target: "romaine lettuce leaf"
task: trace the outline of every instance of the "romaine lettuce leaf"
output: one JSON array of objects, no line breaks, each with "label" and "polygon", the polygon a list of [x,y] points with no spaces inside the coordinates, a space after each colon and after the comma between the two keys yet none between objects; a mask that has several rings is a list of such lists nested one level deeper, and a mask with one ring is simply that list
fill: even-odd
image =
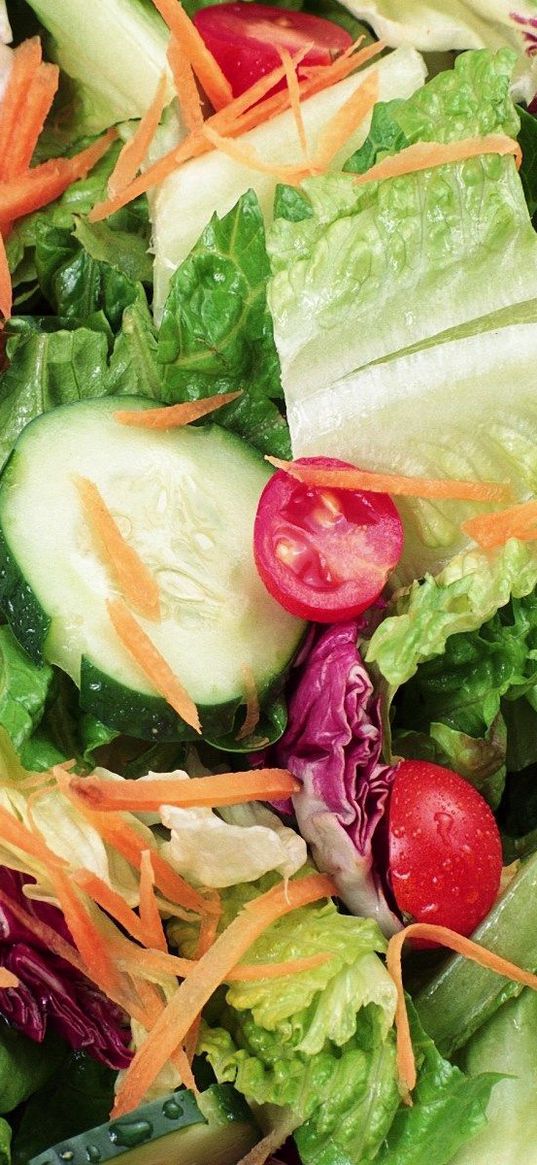
[{"label": "romaine lettuce leaf", "polygon": [[250,191],[243,195],[235,207],[220,220],[215,214],[188,257],[173,277],[165,306],[158,342],[158,357],[164,368],[165,395],[168,400],[190,400],[218,393],[242,390],[242,396],[218,414],[219,423],[234,430],[261,450],[287,456],[290,451],[287,425],[275,402],[282,396],[278,360],[274,344],[271,318],[266,304],[266,283],[269,271],[263,218],[256,195]]},{"label": "romaine lettuce leaf", "polygon": [[173,98],[173,87],[166,52],[168,36],[165,25],[150,0],[95,0],[89,5],[83,0],[29,0],[31,6],[52,38],[52,53],[64,72],[76,82],[77,114],[75,124],[79,134],[98,131],[118,122],[141,117],[149,106],[163,71],[169,78],[168,101]]}]

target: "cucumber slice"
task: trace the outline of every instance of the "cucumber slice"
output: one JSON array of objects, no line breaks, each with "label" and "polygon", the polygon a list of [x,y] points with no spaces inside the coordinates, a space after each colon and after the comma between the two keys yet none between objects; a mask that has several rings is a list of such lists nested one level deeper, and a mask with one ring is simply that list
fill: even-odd
[{"label": "cucumber slice", "polygon": [[199,707],[203,730],[214,738],[231,731],[238,706],[244,702],[245,668],[253,675],[260,697],[272,696],[301,638],[304,624],[288,614],[268,595],[257,574],[253,556],[253,524],[258,498],[271,471],[259,454],[239,438],[214,424],[161,431],[121,425],[114,417],[115,410],[151,408],[150,401],[107,398],[60,407],[32,422],[23,432],[0,481],[0,601],[16,637],[34,661],[51,663],[66,671],[81,689],[81,705],[115,729],[147,739],[171,740],[192,738],[195,734],[159,696],[117,638],[106,610],[106,600],[117,594],[112,576],[102,561],[82,510],[74,479],[81,475],[95,482],[129,542],[158,579],[163,617],[159,623],[135,616]]},{"label": "cucumber slice", "polygon": [[109,1122],[54,1146],[30,1161],[29,1165],[101,1165],[119,1158],[118,1165],[226,1165],[234,1165],[261,1137],[251,1112],[241,1096],[228,1084],[212,1086],[196,1098],[190,1091],[181,1090],[139,1107],[129,1116]]}]

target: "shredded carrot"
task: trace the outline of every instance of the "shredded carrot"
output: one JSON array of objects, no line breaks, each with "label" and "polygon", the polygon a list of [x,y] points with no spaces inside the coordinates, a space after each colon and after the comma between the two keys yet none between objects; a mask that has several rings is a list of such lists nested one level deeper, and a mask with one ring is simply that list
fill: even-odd
[{"label": "shredded carrot", "polygon": [[274,176],[277,180],[291,184],[297,184],[309,174],[309,165],[285,165],[262,159],[254,148],[245,144],[240,145],[235,141],[220,134],[206,122],[203,128],[203,134],[214,147],[234,160],[238,164],[251,169]]},{"label": "shredded carrot", "polygon": [[448,928],[428,923],[413,923],[394,935],[388,943],[387,956],[387,966],[396,986],[397,994],[396,1020],[397,1038],[397,1063],[401,1094],[406,1103],[411,1103],[410,1095],[416,1083],[416,1069],[402,979],[401,953],[406,938],[424,939],[448,948],[485,968],[514,981],[537,990],[537,976],[521,968],[468,938]]},{"label": "shredded carrot", "polygon": [[477,516],[462,523],[462,530],[485,549],[490,549],[503,544],[511,538],[516,538],[522,541],[531,541],[537,538],[537,501],[533,499],[501,511]]},{"label": "shredded carrot", "polygon": [[289,98],[289,103],[296,125],[298,138],[304,159],[308,169],[310,166],[309,151],[301,104],[299,84],[295,65],[287,48],[281,47],[278,50],[284,69]]},{"label": "shredded carrot", "polygon": [[0,106],[0,182],[12,176],[10,161],[10,150],[16,137],[18,127],[24,116],[24,109],[31,86],[42,61],[41,42],[37,36],[22,42],[14,51],[11,68],[7,84]]},{"label": "shredded carrot", "polygon": [[236,1165],[266,1165],[270,1161],[276,1160],[271,1155],[280,1149],[302,1121],[296,1113],[285,1108],[280,1110],[280,1115],[273,1118],[271,1131],[265,1136],[244,1156],[238,1161]]},{"label": "shredded carrot", "polygon": [[4,967],[0,967],[0,989],[18,988],[20,982],[17,976]]},{"label": "shredded carrot", "polygon": [[251,801],[286,798],[300,792],[301,784],[288,770],[276,768],[265,768],[240,772],[231,772],[187,779],[162,778],[149,781],[113,781],[92,774],[86,777],[71,776],[69,784],[70,792],[92,809],[101,812],[110,810],[139,812],[156,811],[164,804],[186,808],[201,807],[220,807],[240,804]]},{"label": "shredded carrot", "polygon": [[320,953],[282,962],[251,964],[244,964],[240,963],[226,975],[226,982],[249,982],[266,979],[271,980],[314,970],[330,961],[333,956],[327,953]]},{"label": "shredded carrot", "polygon": [[258,693],[254,675],[251,668],[245,665],[242,670],[244,678],[246,702],[246,712],[244,721],[237,735],[236,739],[240,741],[247,738],[253,733],[259,722],[260,716],[260,706]]},{"label": "shredded carrot", "polygon": [[351,135],[369,114],[378,100],[379,92],[379,81],[378,72],[373,72],[358,89],[353,92],[329,121],[320,135],[312,164],[313,171],[321,173],[326,170],[339,150],[346,144]]},{"label": "shredded carrot", "polygon": [[87,869],[75,871],[71,876],[74,882],[81,889],[99,906],[117,922],[129,934],[140,943],[145,945],[145,933],[143,925],[139,917],[129,906],[121,894],[116,891],[97,875]]},{"label": "shredded carrot", "polygon": [[10,318],[12,309],[12,301],[13,297],[11,275],[3,237],[0,230],[0,312],[5,321]]},{"label": "shredded carrot", "polygon": [[0,182],[0,221],[9,222],[43,207],[57,198],[75,181],[86,176],[105,153],[117,136],[116,131],[112,128],[84,150],[70,158],[51,159],[6,182]]},{"label": "shredded carrot", "polygon": [[113,515],[107,506],[96,484],[87,478],[78,477],[74,480],[82,503],[84,515],[103,553],[105,564],[110,567],[120,591],[129,604],[148,620],[160,620],[160,600],[159,589],[155,579],[136,551],[125,539]]},{"label": "shredded carrot", "polygon": [[188,131],[195,131],[200,129],[203,123],[203,118],[200,95],[196,83],[191,64],[185,56],[183,48],[179,40],[172,34],[168,46],[167,55],[174,79],[174,84],[180,107],[182,117]]},{"label": "shredded carrot", "polygon": [[[219,912],[212,915],[206,915],[201,919],[199,936],[195,952],[195,959],[198,960],[206,954],[216,940],[218,932],[218,927],[221,915],[221,902],[220,897],[216,892],[213,899]],[[187,1059],[191,1065],[197,1048],[201,1018],[201,1013],[194,1020],[186,1036],[184,1046]]]},{"label": "shredded carrot", "polygon": [[238,399],[242,394],[242,390],[234,392],[224,393],[209,397],[154,409],[143,409],[128,411],[121,410],[114,413],[114,418],[121,424],[135,427],[155,429],[167,429],[187,425]]},{"label": "shredded carrot", "polygon": [[184,10],[179,0],[152,0],[164,20],[172,35],[182,47],[183,51],[209,100],[215,109],[220,109],[232,100],[232,89],[216,61],[207,48],[200,34]]},{"label": "shredded carrot", "polygon": [[59,78],[59,68],[56,64],[43,63],[36,72],[25,98],[20,114],[20,120],[13,134],[5,164],[1,168],[1,176],[8,180],[26,171],[30,165],[37,143],[58,88]]},{"label": "shredded carrot", "polygon": [[266,456],[266,460],[278,469],[288,473],[297,480],[308,486],[314,487],[389,493],[394,495],[409,496],[424,498],[441,498],[474,501],[492,501],[505,499],[511,495],[511,489],[508,483],[464,481],[449,479],[431,479],[372,472],[352,467],[347,468],[327,469]]},{"label": "shredded carrot", "polygon": [[195,704],[167,662],[131,614],[123,600],[107,600],[107,608],[110,619],[118,637],[124,647],[141,669],[146,677],[160,694],[184,721],[198,733],[202,733],[198,712]]},{"label": "shredded carrot", "polygon": [[167,82],[166,74],[162,73],[155,94],[151,103],[140,121],[136,131],[132,138],[123,145],[115,166],[108,180],[108,194],[111,199],[127,188],[136,176],[146,157],[149,148],[159,124],[166,104]]},{"label": "shredded carrot", "polygon": [[492,134],[487,136],[466,139],[445,144],[419,142],[402,150],[397,154],[385,158],[373,166],[366,173],[354,176],[354,183],[358,185],[394,178],[448,164],[460,162],[487,154],[514,155],[518,169],[522,160],[521,149],[517,141],[504,134]]},{"label": "shredded carrot", "polygon": [[[195,959],[188,959],[168,953],[158,951],[135,948],[130,943],[131,951],[118,947],[117,956],[119,965],[124,966],[127,970],[143,972],[158,978],[171,975],[183,979],[196,972],[199,959],[209,948],[216,939],[218,919],[214,918],[212,929],[215,938],[208,942],[208,930],[206,929],[202,941],[200,936]],[[226,974],[225,983],[248,982],[266,979],[271,980],[310,971],[326,964],[333,957],[328,953],[321,952],[313,955],[301,957],[282,962],[247,964],[239,963]],[[207,949],[201,949],[202,945]]]},{"label": "shredded carrot", "polygon": [[68,875],[57,869],[50,873],[55,892],[67,925],[85,965],[86,972],[100,988],[113,997],[120,987],[120,975],[112,960],[105,940],[95,923]]},{"label": "shredded carrot", "polygon": [[29,829],[5,808],[0,807],[0,839],[15,847],[43,864],[48,871],[52,868],[58,868],[67,866],[66,860],[58,856],[50,849],[42,839]]},{"label": "shredded carrot", "polygon": [[[289,94],[286,90],[270,95],[270,89],[286,75],[283,66],[257,82],[249,89],[216,114],[205,121],[204,128],[205,138],[199,133],[190,134],[179,146],[172,149],[132,182],[130,186],[114,197],[95,205],[88,216],[91,222],[100,221],[165,180],[183,164],[210,151],[215,146],[209,139],[207,131],[234,138],[270,120],[289,108]],[[299,82],[301,101],[340,81],[386,49],[384,42],[376,42],[348,57],[345,52],[330,65],[307,71],[312,74]],[[293,63],[297,68],[303,54],[293,56]],[[252,162],[241,157],[241,163],[251,166]],[[309,172],[305,166],[304,177]]]},{"label": "shredded carrot", "polygon": [[332,880],[325,875],[314,874],[289,882],[281,882],[267,893],[246,904],[234,921],[223,931],[205,955],[199,960],[195,974],[185,979],[165,1008],[151,1032],[135,1055],[123,1078],[118,1090],[112,1116],[119,1117],[137,1107],[174,1051],[183,1041],[192,1024],[214,992],[259,936],[277,919],[300,907],[336,893]]},{"label": "shredded carrot", "polygon": [[144,849],[141,855],[140,878],[140,916],[145,937],[144,942],[147,947],[166,952],[168,948],[157,901],[154,889],[154,874],[150,849]]},{"label": "shredded carrot", "polygon": [[118,965],[131,973],[142,975],[146,978],[153,977],[159,981],[164,977],[170,977],[185,978],[197,968],[197,960],[184,958],[156,950],[149,950],[144,947],[134,947],[132,943],[122,937],[119,943],[116,939],[113,946]]}]

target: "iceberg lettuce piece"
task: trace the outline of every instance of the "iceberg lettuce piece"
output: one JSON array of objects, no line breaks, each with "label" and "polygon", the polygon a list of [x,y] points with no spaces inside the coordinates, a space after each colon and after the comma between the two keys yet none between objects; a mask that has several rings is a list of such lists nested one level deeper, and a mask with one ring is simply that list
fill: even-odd
[{"label": "iceberg lettuce piece", "polygon": [[151,102],[163,71],[169,78],[168,100],[172,100],[174,91],[166,53],[168,32],[151,0],[94,0],[89,4],[84,0],[29,0],[30,5],[53,39],[53,55],[67,75],[77,83],[77,95],[82,99],[77,124],[80,133],[95,133],[118,122],[141,117]]},{"label": "iceberg lettuce piece", "polygon": [[535,4],[528,0],[517,0],[516,7],[508,0],[405,0],[404,5],[396,0],[343,0],[344,5],[357,17],[365,20],[372,26],[379,37],[391,45],[410,44],[427,53],[445,52],[454,50],[488,48],[495,49],[509,43],[516,51],[518,56],[515,74],[515,88],[517,96],[529,102],[537,88],[537,68],[532,46],[537,43],[537,30],[535,24]]}]

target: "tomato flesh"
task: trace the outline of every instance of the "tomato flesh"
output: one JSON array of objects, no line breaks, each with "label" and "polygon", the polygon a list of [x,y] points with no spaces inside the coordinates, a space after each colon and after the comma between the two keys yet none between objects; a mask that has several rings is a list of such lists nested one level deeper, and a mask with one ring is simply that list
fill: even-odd
[{"label": "tomato flesh", "polygon": [[469,935],[487,914],[498,893],[502,868],[502,851],[500,834],[492,811],[477,790],[455,772],[433,763],[408,760],[399,764],[392,788],[389,812],[389,860],[391,881],[396,901],[401,912],[415,921],[447,926],[463,935]]},{"label": "tomato flesh", "polygon": [[[298,76],[305,67],[329,64],[353,42],[351,36],[341,27],[326,19],[267,5],[240,1],[214,5],[199,10],[194,17],[194,22],[207,47],[214,57],[231,85],[234,98],[238,96],[259,79],[282,64],[278,49],[286,48],[292,56],[304,48],[310,46],[298,69]],[[285,79],[271,91],[285,87]]]},{"label": "tomato flesh", "polygon": [[[388,576],[399,560],[404,542],[401,519],[391,499],[384,494],[313,487],[301,483],[282,470],[278,470],[267,482],[259,501],[254,527],[254,555],[258,571],[267,589],[284,608],[299,617],[319,622],[337,622],[361,613],[374,603],[384,588]],[[304,458],[299,463],[331,468],[344,467],[347,463],[328,458]]]}]

